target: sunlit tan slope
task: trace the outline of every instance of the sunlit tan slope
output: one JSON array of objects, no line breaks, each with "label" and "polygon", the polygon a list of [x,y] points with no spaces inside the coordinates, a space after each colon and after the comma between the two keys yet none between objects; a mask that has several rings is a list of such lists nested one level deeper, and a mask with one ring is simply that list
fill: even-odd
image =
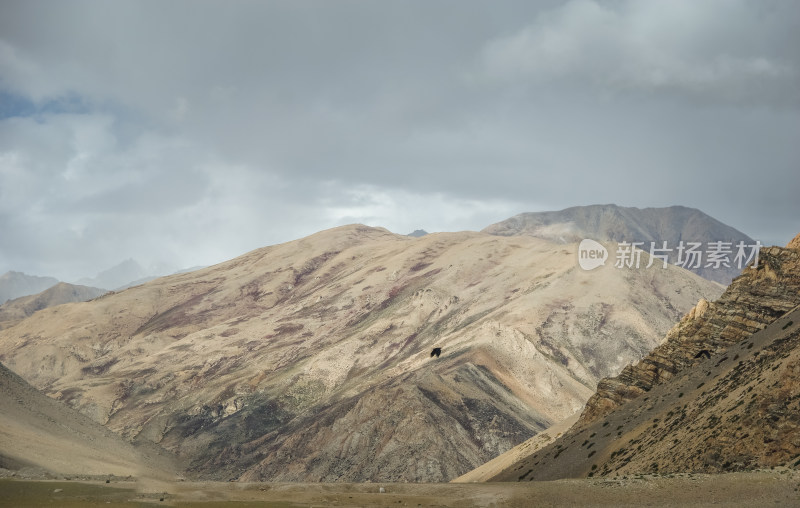
[{"label": "sunlit tan slope", "polygon": [[[500,237],[479,233],[450,233],[411,238],[364,226],[344,226],[281,245],[260,249],[220,265],[160,279],[88,302],[45,309],[0,334],[0,359],[32,384],[126,437],[148,438],[188,459],[195,474],[216,479],[342,481],[384,480],[439,481],[455,478],[579,410],[593,392],[598,378],[615,374],[654,347],[673,322],[702,298],[718,297],[721,287],[681,269],[619,270],[609,265],[587,273],[576,266],[576,245],[559,245],[531,237]],[[440,358],[430,358],[432,347],[442,347]]]}]

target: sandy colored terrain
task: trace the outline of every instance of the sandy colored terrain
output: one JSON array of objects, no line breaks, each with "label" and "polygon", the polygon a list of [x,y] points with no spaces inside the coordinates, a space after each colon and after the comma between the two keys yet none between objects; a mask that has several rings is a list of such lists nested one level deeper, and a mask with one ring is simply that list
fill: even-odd
[{"label": "sandy colored terrain", "polygon": [[461,483],[486,482],[514,464],[529,456],[548,445],[570,429],[578,420],[581,412],[577,412],[569,417],[549,427],[544,431],[515,447],[498,456],[475,469],[451,481]]},{"label": "sandy colored terrain", "polygon": [[0,364],[0,467],[8,469],[31,469],[66,474],[169,477],[177,467],[172,458],[150,442],[136,446],[126,441],[106,428],[60,402],[47,397]]},{"label": "sandy colored terrain", "polygon": [[477,507],[588,506],[610,507],[643,506],[724,506],[728,507],[777,506],[785,507],[800,506],[800,472],[788,470],[708,475],[635,476],[611,480],[562,480],[549,482],[416,484],[286,483],[198,483],[148,484],[112,481],[109,485],[101,482],[0,480],[0,498],[18,508],[46,506],[76,507],[99,506],[163,506],[208,508],[223,507],[385,507],[392,506],[468,508]]},{"label": "sandy colored terrain", "polygon": [[42,309],[73,302],[83,302],[100,296],[106,293],[106,290],[61,282],[37,294],[21,297],[6,302],[0,306],[0,328],[6,328]]},{"label": "sandy colored terrain", "polygon": [[[192,471],[210,480],[283,481],[446,481],[462,475],[579,410],[592,393],[598,378],[616,373],[652,349],[671,325],[702,297],[714,298],[722,287],[676,267],[624,271],[608,265],[586,273],[577,266],[577,245],[561,245],[530,237],[500,237],[470,232],[433,234],[416,239],[365,226],[345,226],[287,243],[257,250],[217,266],[163,278],[91,301],[44,309],[9,329],[0,330],[0,360],[37,388],[129,439],[136,437],[156,442],[191,462]],[[432,347],[443,347],[441,358],[430,358]]]}]

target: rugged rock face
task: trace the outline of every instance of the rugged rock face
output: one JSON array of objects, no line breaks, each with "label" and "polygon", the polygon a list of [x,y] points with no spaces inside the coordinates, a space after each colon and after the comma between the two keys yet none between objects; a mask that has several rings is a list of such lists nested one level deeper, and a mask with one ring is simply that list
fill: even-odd
[{"label": "rugged rock face", "polygon": [[[510,236],[527,235],[562,243],[580,242],[584,237],[603,242],[643,242],[642,250],[648,251],[651,242],[655,242],[658,248],[666,240],[668,248],[676,249],[680,241],[703,243],[703,251],[709,242],[730,242],[733,247],[741,241],[749,246],[755,241],[743,233],[718,221],[699,210],[680,206],[641,209],[610,204],[572,207],[560,211],[524,213],[487,227],[482,232],[500,236]],[[728,267],[708,267],[705,261],[691,271],[703,277],[726,285],[742,271],[732,264]],[[669,255],[670,262],[675,263],[677,259],[677,251],[673,250]]]},{"label": "rugged rock face", "polygon": [[[607,266],[588,273],[577,268],[575,248],[530,237],[505,238],[476,233],[432,234],[417,239],[363,226],[347,226],[285,244],[260,249],[220,265],[156,280],[88,302],[45,309],[0,333],[0,359],[32,384],[126,437],[153,440],[189,461],[192,472],[205,478],[311,481],[443,481],[459,476],[580,409],[600,377],[613,374],[654,347],[669,327],[701,297],[715,298],[722,288],[682,269],[620,270]],[[443,348],[440,358],[429,356],[433,347]]]},{"label": "rugged rock face", "polygon": [[712,303],[702,300],[667,335],[665,342],[636,365],[627,368],[617,378],[602,380],[578,422],[566,434],[548,446],[524,457],[491,479],[496,481],[533,480],[656,472],[722,472],[774,466],[800,467],[800,249],[772,247],[763,251],[759,265],[736,279],[721,298]]},{"label": "rugged rock face", "polygon": [[559,478],[626,475],[646,473],[715,473],[774,467],[800,468],[800,307],[742,341],[686,370],[667,382],[657,385],[646,394],[630,401],[596,421],[575,426],[557,441],[517,462],[491,479],[497,481],[551,480]]},{"label": "rugged rock face", "polygon": [[670,379],[680,372],[764,328],[800,303],[800,249],[772,247],[761,251],[758,267],[746,269],[743,274],[734,281],[717,301],[710,303],[703,299],[669,331],[663,343],[642,359],[638,364],[625,367],[618,376],[601,380],[598,384],[597,392],[590,398],[582,415],[581,422],[591,422],[631,399],[649,390],[655,385]]},{"label": "rugged rock face", "polygon": [[793,238],[787,245],[788,250],[789,249],[800,250],[800,234],[799,234]]}]

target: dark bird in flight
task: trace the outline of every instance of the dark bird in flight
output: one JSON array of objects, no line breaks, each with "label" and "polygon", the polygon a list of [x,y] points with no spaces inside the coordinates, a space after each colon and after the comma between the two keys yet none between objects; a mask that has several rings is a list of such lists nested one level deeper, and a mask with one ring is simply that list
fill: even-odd
[{"label": "dark bird in flight", "polygon": [[704,356],[705,358],[710,359],[710,355],[711,356],[709,351],[705,349],[703,349],[694,356],[695,360]]},{"label": "dark bird in flight", "polygon": [[440,356],[442,349],[439,347],[435,347],[431,352],[430,356],[432,357],[436,356],[437,358]]}]

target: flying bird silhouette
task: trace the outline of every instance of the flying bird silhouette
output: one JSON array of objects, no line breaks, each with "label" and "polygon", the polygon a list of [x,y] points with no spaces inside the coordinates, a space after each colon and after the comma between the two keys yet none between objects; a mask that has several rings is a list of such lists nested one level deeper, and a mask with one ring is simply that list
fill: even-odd
[{"label": "flying bird silhouette", "polygon": [[703,357],[710,359],[710,355],[711,356],[709,351],[705,349],[703,349],[694,356],[695,360],[696,359]]},{"label": "flying bird silhouette", "polygon": [[439,347],[435,347],[431,352],[430,356],[432,357],[436,356],[437,358],[440,356],[442,349]]}]

